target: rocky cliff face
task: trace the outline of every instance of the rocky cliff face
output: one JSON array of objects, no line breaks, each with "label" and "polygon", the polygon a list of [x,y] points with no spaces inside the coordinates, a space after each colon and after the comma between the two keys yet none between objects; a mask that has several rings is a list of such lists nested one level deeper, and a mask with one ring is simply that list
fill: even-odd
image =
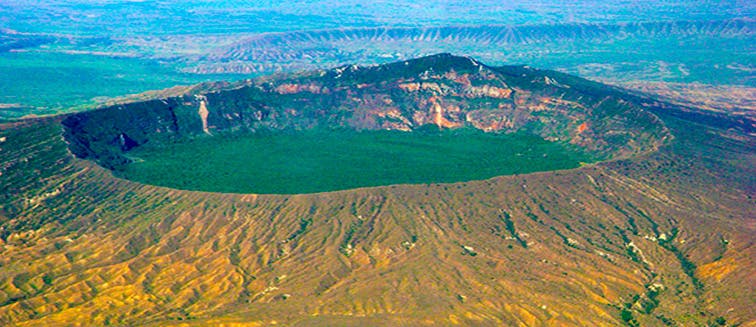
[{"label": "rocky cliff face", "polygon": [[442,54],[408,61],[371,67],[347,66],[290,76],[259,79],[223,89],[203,93],[122,105],[72,115],[63,121],[72,152],[83,158],[93,158],[105,167],[112,168],[128,162],[123,153],[154,138],[171,138],[194,137],[204,134],[315,128],[385,129],[411,131],[426,125],[435,125],[442,128],[475,128],[490,132],[504,133],[525,130],[549,140],[567,142],[584,148],[602,157],[623,157],[655,149],[669,138],[669,133],[660,120],[618,91],[581,79],[550,71],[541,71],[525,67],[489,67],[470,58]]}]

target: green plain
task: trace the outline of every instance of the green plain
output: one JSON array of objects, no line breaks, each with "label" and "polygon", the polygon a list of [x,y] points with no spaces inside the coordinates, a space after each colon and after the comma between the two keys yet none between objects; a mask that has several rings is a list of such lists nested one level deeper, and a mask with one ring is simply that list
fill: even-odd
[{"label": "green plain", "polygon": [[312,193],[372,186],[400,184],[443,183],[487,179],[495,176],[574,168],[591,160],[590,156],[569,145],[550,142],[529,134],[496,134],[464,129],[452,131],[401,132],[397,131],[314,130],[293,132],[252,134],[229,136],[201,137],[176,143],[146,144],[127,153],[136,161],[117,173],[120,177],[144,183],[181,189],[237,193],[282,194]]},{"label": "green plain", "polygon": [[0,118],[16,118],[28,114],[48,114],[64,112],[87,108],[96,105],[101,101],[114,97],[171,87],[178,85],[189,85],[207,81],[227,79],[241,79],[247,75],[198,75],[177,72],[173,67],[150,60],[134,58],[121,58],[105,56],[38,52],[24,52],[0,53],[0,75],[9,78],[0,78],[0,104],[20,104],[19,108],[0,108]]}]

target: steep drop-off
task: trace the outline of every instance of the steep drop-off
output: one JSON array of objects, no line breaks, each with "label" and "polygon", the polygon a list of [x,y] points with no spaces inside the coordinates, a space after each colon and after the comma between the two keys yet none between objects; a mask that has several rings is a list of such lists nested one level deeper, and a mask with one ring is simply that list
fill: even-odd
[{"label": "steep drop-off", "polygon": [[93,159],[108,169],[116,169],[130,161],[124,153],[151,140],[159,142],[216,135],[323,128],[344,128],[356,130],[393,130],[412,131],[429,124],[444,128],[468,127],[496,133],[528,132],[550,141],[565,142],[582,148],[602,158],[619,158],[653,150],[669,139],[669,133],[659,119],[615,89],[564,74],[523,67],[489,67],[470,58],[442,54],[408,61],[370,67],[348,66],[288,76],[264,78],[235,84],[211,91],[163,99],[115,106],[69,116],[63,122],[71,151],[79,157]]}]

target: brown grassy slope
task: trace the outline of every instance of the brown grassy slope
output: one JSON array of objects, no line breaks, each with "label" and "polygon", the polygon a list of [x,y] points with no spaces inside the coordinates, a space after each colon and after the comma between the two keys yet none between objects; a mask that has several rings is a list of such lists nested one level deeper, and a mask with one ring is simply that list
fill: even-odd
[{"label": "brown grassy slope", "polygon": [[623,325],[621,307],[640,325],[659,325],[668,320],[683,325],[702,325],[722,316],[730,323],[753,323],[756,287],[753,141],[706,133],[705,127],[675,126],[676,142],[644,157],[564,171],[505,177],[467,183],[389,186],[310,195],[268,196],[196,193],[142,185],[112,177],[109,172],[87,161],[74,160],[65,149],[56,120],[44,120],[0,127],[3,196],[0,217],[4,236],[0,248],[0,325],[36,326],[43,325],[265,325],[276,322],[294,325]]}]

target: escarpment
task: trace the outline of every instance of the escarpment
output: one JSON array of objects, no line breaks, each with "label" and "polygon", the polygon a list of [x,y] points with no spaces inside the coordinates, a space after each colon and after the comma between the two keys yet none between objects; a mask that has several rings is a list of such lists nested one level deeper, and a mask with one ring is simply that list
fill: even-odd
[{"label": "escarpment", "polygon": [[164,99],[119,105],[71,115],[63,121],[71,151],[79,157],[93,159],[106,168],[113,169],[130,162],[125,153],[153,139],[178,139],[266,131],[303,130],[314,128],[343,128],[355,130],[391,130],[412,131],[427,125],[434,125],[440,128],[472,128],[495,133],[528,132],[550,141],[570,143],[603,158],[621,158],[653,150],[668,140],[670,135],[662,121],[641,106],[637,100],[614,89],[568,75],[518,66],[490,67],[470,58],[441,54],[412,60],[383,65],[363,67],[353,65],[279,77],[271,77],[242,82],[225,88]]}]

